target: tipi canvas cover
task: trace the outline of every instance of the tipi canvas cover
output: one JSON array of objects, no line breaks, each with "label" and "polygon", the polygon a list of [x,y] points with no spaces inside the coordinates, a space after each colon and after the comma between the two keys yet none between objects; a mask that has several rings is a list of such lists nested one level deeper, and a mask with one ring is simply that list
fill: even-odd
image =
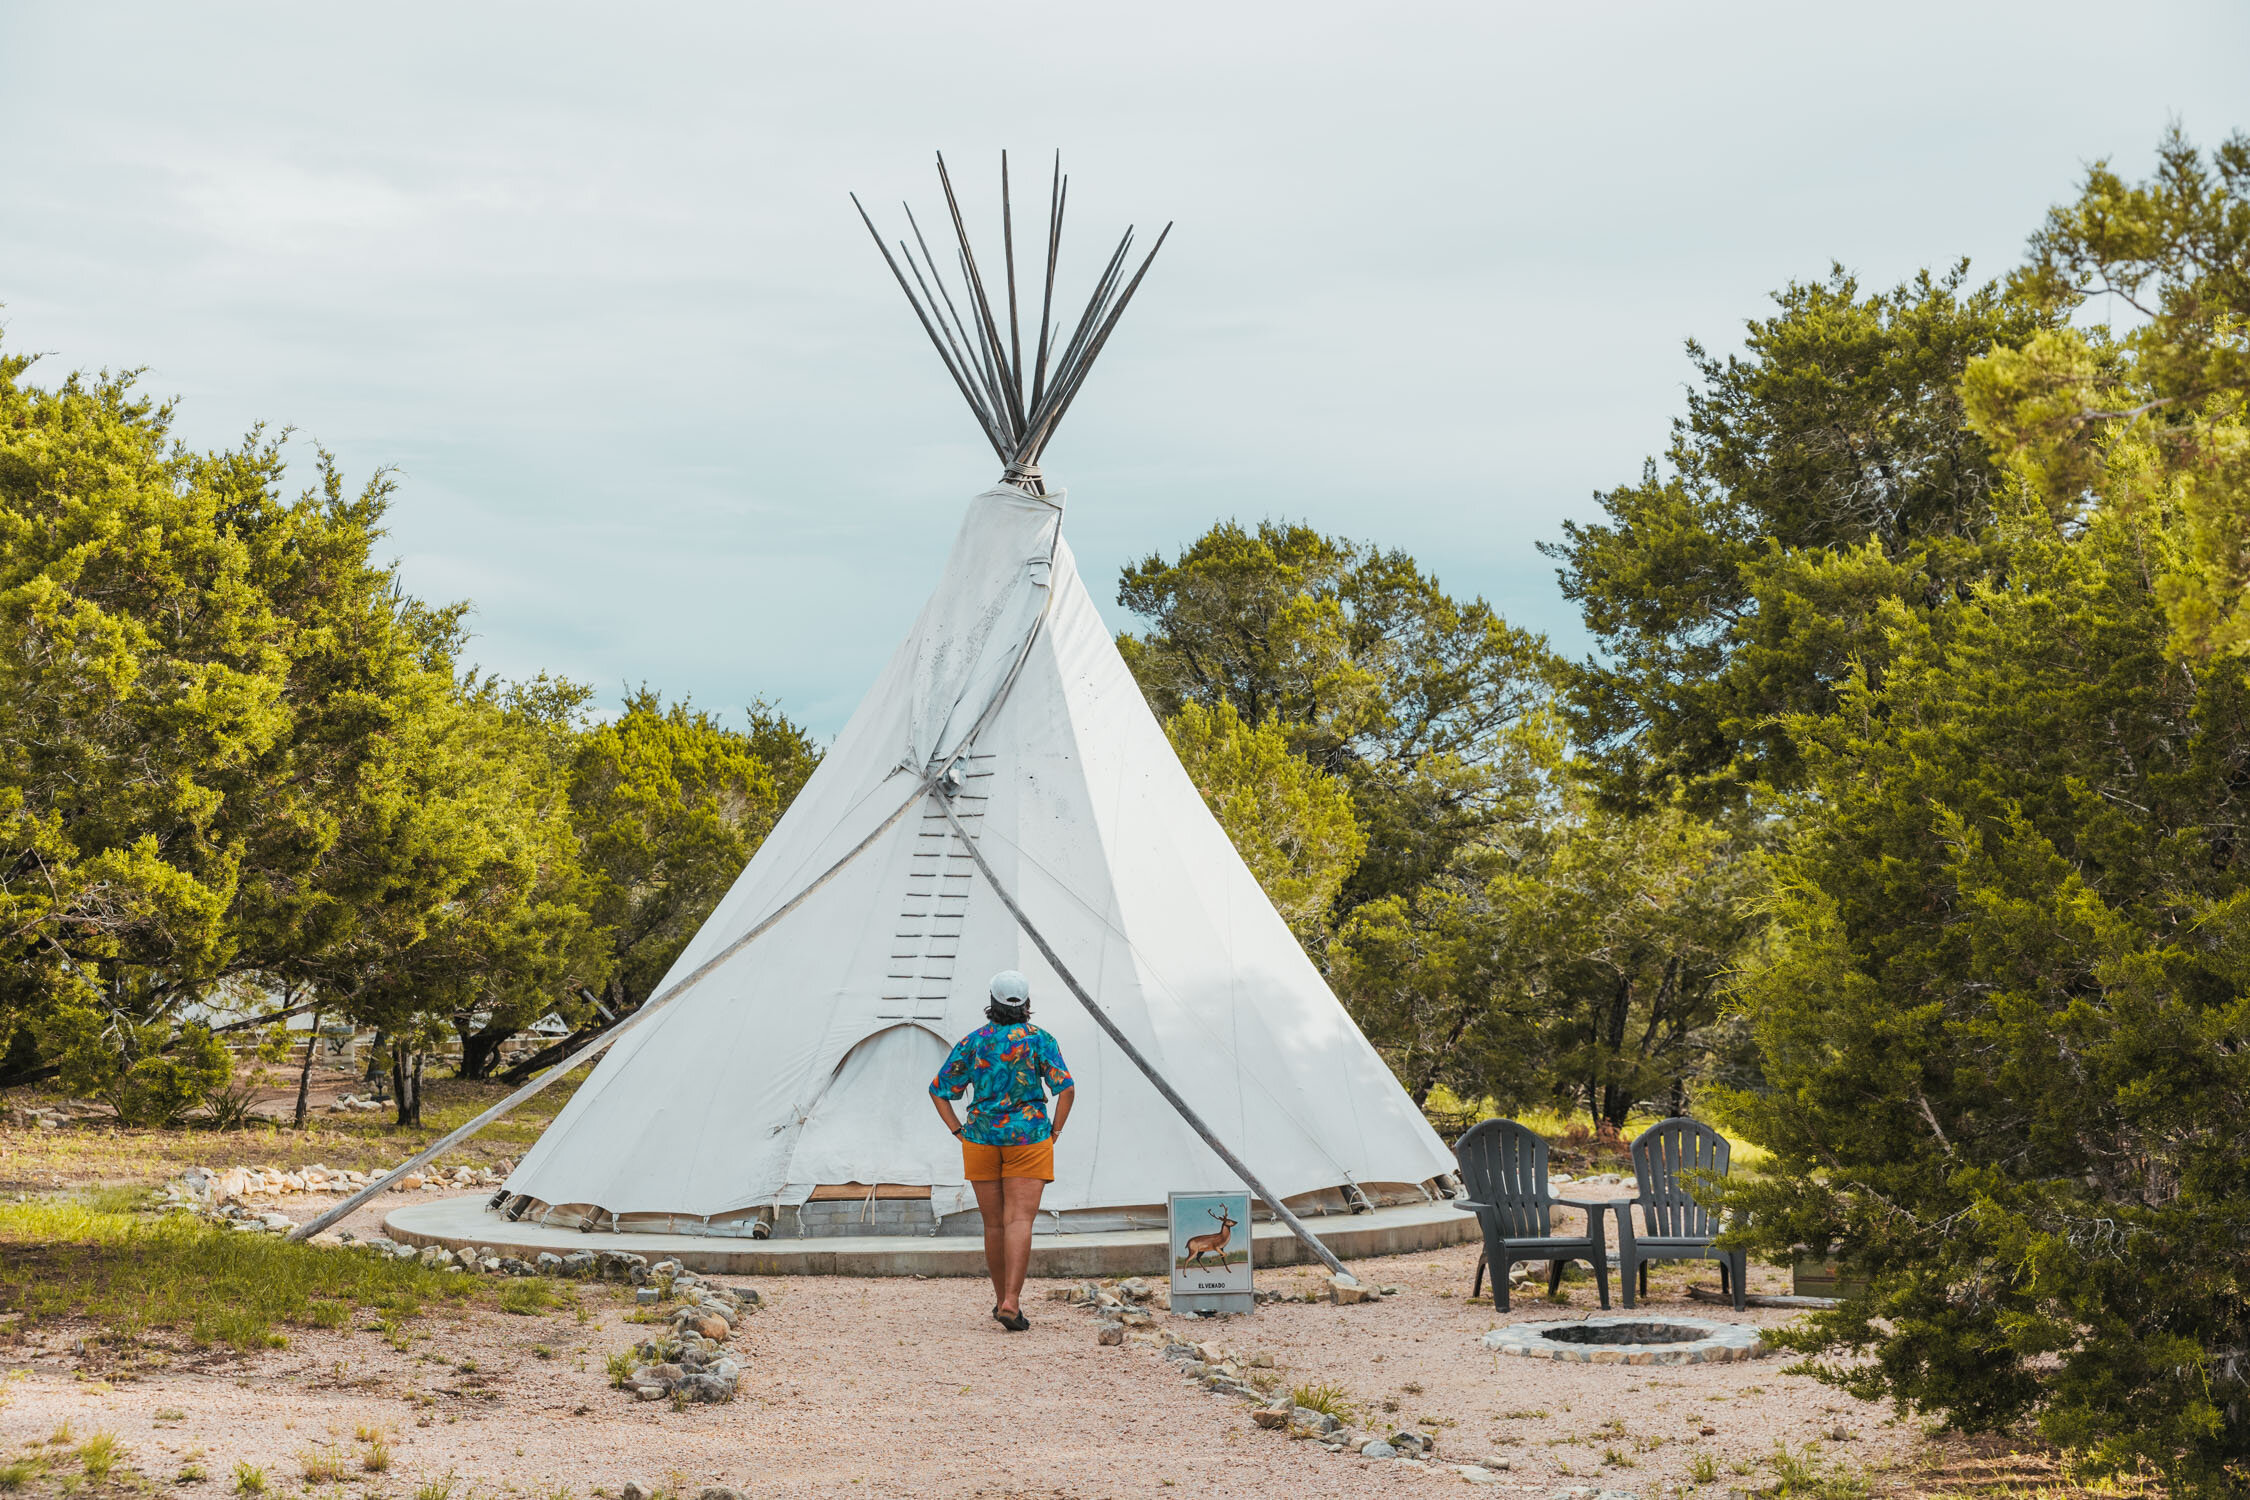
[{"label": "tipi canvas cover", "polygon": [[1153,1222],[1170,1191],[1232,1185],[1233,1175],[1067,992],[956,835],[948,808],[1057,957],[1201,1119],[1285,1201],[1343,1206],[1353,1197],[1420,1200],[1454,1160],[1307,959],[1185,774],[1090,600],[1061,534],[1063,495],[998,484],[971,501],[935,593],[822,764],[657,991],[661,995],[782,910],[786,913],[618,1042],[508,1180],[532,1217],[630,1227],[656,1218],[685,1231],[792,1233],[789,1207],[846,1184],[927,1187],[937,1220],[972,1206],[957,1148],[925,1094],[950,1044],[980,1024],[990,975],[1016,968],[1031,978],[1036,1021],[1055,1033],[1080,1089],[1043,1207],[1086,1224]]},{"label": "tipi canvas cover", "polygon": [[[989,976],[1013,968],[1030,977],[1037,1020],[1058,1038],[1079,1090],[1042,1207],[1086,1227],[1157,1222],[1170,1192],[1249,1185],[1322,1260],[1339,1263],[1289,1212],[1296,1206],[1350,1208],[1431,1196],[1453,1159],[1319,977],[1187,778],[1092,605],[1061,535],[1063,495],[1045,490],[1038,461],[1166,237],[1128,274],[1128,227],[1075,322],[1055,316],[1054,290],[1070,181],[1055,164],[1036,326],[1019,288],[1006,156],[1001,160],[1003,298],[989,298],[951,181],[939,159],[961,278],[951,285],[917,224],[893,253],[862,208],[860,216],[1004,469],[1001,483],[972,500],[933,596],[859,709],[742,875],[642,1008],[587,1045],[609,1053],[511,1176],[495,1206],[553,1223],[727,1233],[806,1232],[809,1199],[927,1197],[927,1215],[886,1227],[972,1230],[958,1149],[928,1103],[927,1088],[952,1042],[981,1023]],[[300,1232],[325,1225],[564,1074],[559,1065]]]}]

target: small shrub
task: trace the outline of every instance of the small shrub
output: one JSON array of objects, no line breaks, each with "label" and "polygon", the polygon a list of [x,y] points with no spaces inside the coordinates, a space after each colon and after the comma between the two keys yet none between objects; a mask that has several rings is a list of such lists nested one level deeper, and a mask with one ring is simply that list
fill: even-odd
[{"label": "small shrub", "polygon": [[1637,1467],[1637,1461],[1614,1446],[1605,1447],[1601,1462],[1604,1467],[1623,1468]]},{"label": "small shrub", "polygon": [[383,1435],[382,1429],[377,1424],[361,1423],[355,1428],[354,1439],[361,1443],[373,1443],[382,1441]]},{"label": "small shrub", "polygon": [[185,1415],[184,1410],[167,1408],[157,1410],[154,1414],[154,1420],[162,1422],[167,1421],[172,1422],[185,1421]]},{"label": "small shrub", "polygon": [[265,1494],[267,1489],[267,1477],[263,1468],[239,1461],[234,1468],[235,1493],[245,1496],[257,1496]]},{"label": "small shrub", "polygon": [[605,1365],[612,1387],[622,1389],[628,1385],[633,1372],[638,1366],[638,1361],[630,1351],[611,1354],[606,1358]]},{"label": "small shrub", "polygon": [[1692,1456],[1689,1468],[1689,1477],[1695,1485],[1708,1485],[1716,1482],[1719,1474],[1717,1462],[1711,1454],[1700,1452]]},{"label": "small shrub", "polygon": [[1296,1405],[1348,1423],[1354,1420],[1354,1405],[1347,1389],[1331,1384],[1299,1385],[1292,1392],[1292,1399]]},{"label": "small shrub", "polygon": [[204,1482],[208,1477],[207,1472],[198,1461],[190,1460],[183,1464],[174,1481],[176,1485],[188,1485]]},{"label": "small shrub", "polygon": [[361,1466],[367,1473],[381,1473],[387,1471],[391,1462],[391,1456],[387,1445],[379,1439],[371,1442],[361,1460]]},{"label": "small shrub", "polygon": [[326,1482],[341,1482],[349,1473],[343,1453],[331,1447],[309,1447],[300,1451],[298,1456],[301,1475],[308,1485]]},{"label": "small shrub", "polygon": [[46,1470],[43,1462],[36,1454],[18,1457],[0,1465],[0,1492],[13,1493],[39,1477]]},{"label": "small shrub", "polygon": [[242,1131],[259,1121],[254,1109],[262,1092],[255,1079],[239,1084],[211,1089],[201,1097],[206,1113],[205,1122],[211,1129],[224,1132]]},{"label": "small shrub", "polygon": [[85,1477],[95,1483],[105,1482],[125,1453],[114,1434],[104,1432],[93,1435],[77,1447],[76,1453]]},{"label": "small shrub", "polygon": [[451,1495],[457,1481],[457,1474],[450,1469],[443,1478],[426,1481],[415,1490],[413,1500],[450,1500]]},{"label": "small shrub", "polygon": [[50,1434],[46,1441],[49,1446],[70,1446],[76,1441],[70,1422],[66,1419]]}]

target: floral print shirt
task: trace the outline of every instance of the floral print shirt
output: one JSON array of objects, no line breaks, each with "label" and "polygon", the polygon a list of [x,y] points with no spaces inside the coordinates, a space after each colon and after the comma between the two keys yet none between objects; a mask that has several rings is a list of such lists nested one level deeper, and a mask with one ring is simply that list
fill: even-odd
[{"label": "floral print shirt", "polygon": [[963,1137],[974,1144],[997,1146],[1030,1144],[1047,1140],[1051,1133],[1045,1095],[1071,1089],[1075,1085],[1053,1037],[1027,1021],[1006,1025],[989,1022],[958,1042],[930,1086],[931,1095],[957,1099],[972,1085],[976,1094],[964,1122]]}]

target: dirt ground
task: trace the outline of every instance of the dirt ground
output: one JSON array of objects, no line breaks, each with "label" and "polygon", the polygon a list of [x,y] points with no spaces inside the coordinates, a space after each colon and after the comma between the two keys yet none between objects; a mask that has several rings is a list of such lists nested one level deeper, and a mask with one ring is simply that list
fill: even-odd
[{"label": "dirt ground", "polygon": [[[82,1353],[70,1327],[39,1329],[5,1351],[0,1461],[34,1449],[66,1422],[77,1440],[112,1432],[146,1481],[170,1488],[187,1465],[207,1476],[179,1493],[230,1493],[239,1464],[263,1469],[270,1494],[417,1496],[616,1494],[629,1478],[688,1497],[715,1483],[759,1496],[1145,1496],[1169,1491],[1306,1500],[1468,1484],[1449,1464],[1502,1454],[1512,1465],[1493,1489],[1541,1494],[1578,1483],[1655,1495],[1767,1484],[1776,1443],[1861,1474],[1906,1473],[1924,1451],[1915,1429],[1782,1368],[1788,1357],[1679,1368],[1592,1366],[1496,1357],[1477,1340],[1500,1321],[1585,1314],[1595,1307],[1591,1284],[1566,1285],[1567,1308],[1520,1296],[1511,1314],[1465,1300],[1476,1251],[1460,1248],[1357,1264],[1363,1279],[1404,1289],[1371,1305],[1271,1304],[1242,1319],[1158,1318],[1161,1329],[1272,1358],[1287,1385],[1337,1386],[1364,1428],[1416,1427],[1439,1438],[1436,1465],[1363,1460],[1255,1427],[1243,1403],[1190,1386],[1146,1344],[1098,1347],[1091,1316],[1028,1290],[1032,1331],[1011,1336],[990,1320],[984,1283],[947,1279],[719,1278],[722,1285],[755,1285],[767,1301],[729,1346],[748,1366],[733,1405],[683,1408],[634,1401],[609,1386],[603,1360],[647,1334],[620,1288],[581,1286],[580,1307],[516,1317],[484,1307],[435,1309],[414,1322],[403,1353],[372,1328],[292,1331],[287,1349],[251,1356],[200,1351],[126,1369]],[[1662,1276],[1651,1308],[1733,1317],[1681,1294],[1686,1280],[1716,1281],[1706,1267]],[[1261,1285],[1311,1288],[1313,1272],[1261,1272]],[[363,1461],[379,1433],[390,1463],[372,1474]],[[1753,1288],[1783,1290],[1781,1273],[1758,1270]],[[1767,1325],[1790,1315],[1752,1309],[1747,1320]]]}]

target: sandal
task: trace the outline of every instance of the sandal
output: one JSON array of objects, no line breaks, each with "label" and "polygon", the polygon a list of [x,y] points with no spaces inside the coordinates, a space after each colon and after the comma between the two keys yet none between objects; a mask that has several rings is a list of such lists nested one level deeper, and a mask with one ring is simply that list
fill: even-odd
[{"label": "sandal", "polygon": [[1019,1312],[1013,1313],[1005,1313],[996,1305],[993,1310],[992,1315],[995,1320],[1001,1323],[1003,1327],[1012,1332],[1026,1331],[1031,1326],[1029,1320]]}]

